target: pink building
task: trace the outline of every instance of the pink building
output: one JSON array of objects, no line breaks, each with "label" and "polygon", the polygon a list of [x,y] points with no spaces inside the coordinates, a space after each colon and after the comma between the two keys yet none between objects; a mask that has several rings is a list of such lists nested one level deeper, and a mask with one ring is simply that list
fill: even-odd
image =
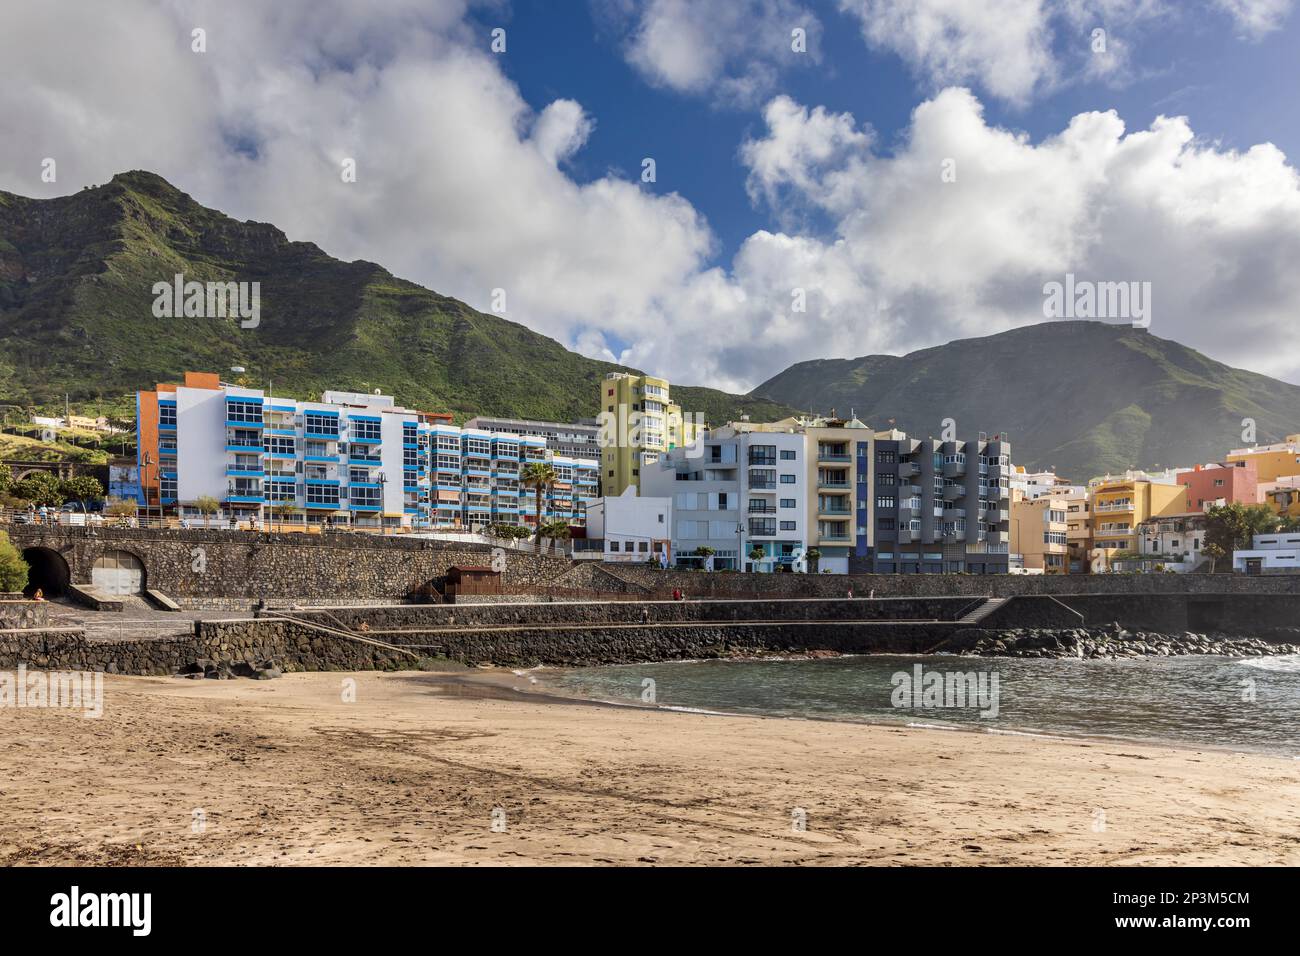
[{"label": "pink building", "polygon": [[1188,511],[1201,512],[1216,504],[1239,503],[1249,505],[1257,503],[1257,467],[1253,459],[1196,466],[1193,470],[1176,473],[1175,481],[1187,488]]}]

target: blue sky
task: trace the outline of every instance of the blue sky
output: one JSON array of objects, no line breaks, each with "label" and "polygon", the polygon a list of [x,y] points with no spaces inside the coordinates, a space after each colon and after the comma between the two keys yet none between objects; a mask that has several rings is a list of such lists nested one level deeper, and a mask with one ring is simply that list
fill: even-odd
[{"label": "blue sky", "polygon": [[[909,351],[1046,321],[1044,289],[1070,275],[1089,282],[1151,284],[1151,330],[1230,364],[1300,383],[1300,350],[1291,347],[1300,292],[1300,109],[1300,20],[1293,0],[602,0],[545,4],[539,0],[278,0],[273,4],[211,0],[61,0],[8,9],[0,49],[8,81],[0,86],[0,188],[31,196],[62,196],[135,168],[155,171],[203,203],[239,218],[267,222],[340,258],[376,261],[398,275],[551,336],[569,348],[690,383],[746,391],[799,360]],[[656,182],[639,182],[643,157],[656,160]],[[794,26],[807,31],[807,52],[790,49]],[[506,52],[490,49],[492,29],[506,29]],[[1093,50],[1095,28],[1106,30],[1105,50]],[[45,178],[46,160],[57,160],[58,179]]]},{"label": "blue sky", "polygon": [[[658,164],[658,189],[679,191],[704,213],[720,238],[719,261],[728,261],[746,235],[772,225],[771,217],[753,207],[745,192],[745,170],[736,153],[742,140],[761,131],[760,107],[717,106],[709,99],[649,85],[625,60],[619,47],[626,40],[602,25],[589,4],[518,0],[506,11],[476,11],[472,18],[485,35],[499,24],[508,28],[508,56],[502,58],[503,69],[537,110],[556,98],[575,98],[596,119],[595,129],[582,152],[568,166],[576,179],[588,181],[612,171],[635,180],[641,156],[654,155]],[[990,98],[984,101],[989,122],[1026,132],[1035,141],[1060,131],[1075,113],[1115,109],[1130,129],[1147,127],[1159,115],[1186,115],[1197,135],[1236,150],[1271,141],[1293,158],[1300,154],[1300,17],[1285,17],[1280,28],[1256,42],[1242,42],[1228,15],[1210,9],[1162,17],[1156,25],[1133,30],[1142,76],[1120,86],[1101,81],[1077,80],[1023,107]],[[779,89],[800,101],[851,114],[876,128],[884,153],[906,132],[912,110],[933,88],[893,53],[866,48],[855,19],[834,3],[807,3],[824,24],[820,63],[784,74]],[[1056,37],[1055,49],[1089,42],[1091,27]],[[1094,22],[1105,29],[1108,20],[1103,13]]]}]

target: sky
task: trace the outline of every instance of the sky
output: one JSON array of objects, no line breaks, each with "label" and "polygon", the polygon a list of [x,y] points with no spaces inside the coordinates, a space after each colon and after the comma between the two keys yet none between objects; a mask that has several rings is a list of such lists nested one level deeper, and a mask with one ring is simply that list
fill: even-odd
[{"label": "sky", "polygon": [[339,258],[373,260],[403,277],[526,325],[579,351],[689,383],[746,391],[799,360],[908,351],[1045,321],[1046,284],[1065,281],[1150,283],[1149,329],[1223,361],[1299,384],[1300,256],[1300,20],[1290,0],[525,0],[275,0],[49,0],[0,11],[0,189],[39,198],[69,194],[129,169],[152,169],[201,202],[238,218],[269,222]]}]

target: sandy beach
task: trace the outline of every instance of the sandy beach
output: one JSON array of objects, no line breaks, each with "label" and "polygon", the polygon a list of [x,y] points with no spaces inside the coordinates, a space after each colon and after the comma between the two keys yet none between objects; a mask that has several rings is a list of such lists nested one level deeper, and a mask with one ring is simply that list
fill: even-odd
[{"label": "sandy beach", "polygon": [[[1105,741],[1075,741],[812,721],[710,716],[562,702],[510,691],[529,682],[502,672],[458,675],[309,673],[264,682],[108,677],[103,718],[89,720],[67,711],[0,709],[0,864],[84,864],[717,864],[939,864],[1300,864],[1300,761]],[[355,701],[344,701],[344,680],[355,680]]]}]

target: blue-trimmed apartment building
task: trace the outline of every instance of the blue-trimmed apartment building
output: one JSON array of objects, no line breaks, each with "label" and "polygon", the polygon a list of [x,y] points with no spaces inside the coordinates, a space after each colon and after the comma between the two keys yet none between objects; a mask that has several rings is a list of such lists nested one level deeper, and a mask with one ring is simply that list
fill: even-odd
[{"label": "blue-trimmed apartment building", "polygon": [[389,395],[326,391],[316,403],[268,396],[262,391],[219,382],[214,374],[187,373],[184,385],[163,385],[137,396],[138,462],[140,470],[140,503],[185,516],[200,518],[195,502],[204,496],[220,501],[221,519],[276,515],[277,519],[307,524],[344,524],[358,527],[469,530],[495,523],[534,525],[537,520],[534,491],[520,487],[520,470],[529,461],[549,461],[561,478],[543,499],[542,520],[584,524],[586,502],[595,498],[599,462],[554,455],[546,450],[544,439],[457,428],[447,417],[399,407]]}]

